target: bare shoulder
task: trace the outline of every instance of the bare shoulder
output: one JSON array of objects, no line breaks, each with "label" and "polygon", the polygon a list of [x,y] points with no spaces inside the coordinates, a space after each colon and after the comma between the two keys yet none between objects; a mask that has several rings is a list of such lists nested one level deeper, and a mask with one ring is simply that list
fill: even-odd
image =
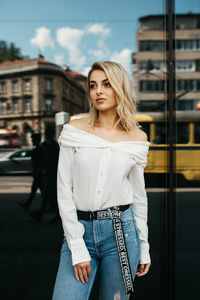
[{"label": "bare shoulder", "polygon": [[146,142],[148,139],[147,140],[147,135],[144,131],[137,127],[138,128],[135,128],[131,135],[133,140],[136,141],[142,141]]},{"label": "bare shoulder", "polygon": [[72,126],[73,126],[78,129],[85,130],[87,126],[87,124],[88,118],[86,117],[82,118],[70,120],[70,122],[68,124]]}]

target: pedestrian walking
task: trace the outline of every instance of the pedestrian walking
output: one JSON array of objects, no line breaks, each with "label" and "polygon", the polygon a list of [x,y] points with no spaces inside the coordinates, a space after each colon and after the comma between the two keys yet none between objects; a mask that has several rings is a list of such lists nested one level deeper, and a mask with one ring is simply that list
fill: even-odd
[{"label": "pedestrian walking", "polygon": [[29,216],[35,219],[40,220],[44,213],[46,208],[49,207],[49,210],[54,213],[53,219],[48,220],[53,222],[59,219],[58,207],[57,200],[57,170],[59,150],[59,146],[55,138],[55,126],[51,125],[47,125],[45,132],[45,140],[41,145],[44,153],[44,157],[43,162],[41,167],[43,176],[43,185],[42,202],[40,208],[36,211],[30,213]]},{"label": "pedestrian walking", "polygon": [[35,197],[36,193],[39,188],[40,191],[42,195],[43,191],[43,175],[41,167],[44,159],[44,152],[42,147],[40,143],[41,141],[41,136],[38,132],[38,134],[33,133],[31,137],[32,139],[32,143],[35,147],[32,151],[31,156],[32,172],[33,180],[31,188],[31,192],[25,202],[19,202],[20,206],[28,210],[31,206]]},{"label": "pedestrian walking", "polygon": [[120,64],[113,62],[95,62],[88,74],[88,86],[90,110],[85,118],[75,119],[64,125],[59,141],[60,145],[60,151],[58,169],[58,203],[64,231],[64,237],[58,271],[52,299],[57,300],[88,300],[98,268],[100,276],[98,300],[110,300],[115,299],[127,300],[134,289],[133,282],[136,274],[139,278],[147,273],[151,263],[149,251],[147,219],[147,199],[144,180],[144,168],[147,163],[147,156],[149,145],[146,134],[140,129],[135,117],[135,103],[132,96],[128,75],[124,68]]}]

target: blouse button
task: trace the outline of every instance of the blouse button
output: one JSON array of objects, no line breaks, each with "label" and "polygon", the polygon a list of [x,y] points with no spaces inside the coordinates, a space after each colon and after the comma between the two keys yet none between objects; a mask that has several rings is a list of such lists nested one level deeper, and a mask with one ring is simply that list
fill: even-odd
[{"label": "blouse button", "polygon": [[99,190],[96,192],[99,194],[102,192]]}]

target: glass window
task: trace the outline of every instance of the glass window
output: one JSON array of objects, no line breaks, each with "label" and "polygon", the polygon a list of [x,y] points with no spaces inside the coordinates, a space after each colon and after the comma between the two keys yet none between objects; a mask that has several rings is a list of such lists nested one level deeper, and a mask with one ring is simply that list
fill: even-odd
[{"label": "glass window", "polygon": [[1,94],[5,94],[6,92],[6,82],[1,82],[0,85],[0,92]]},{"label": "glass window", "polygon": [[177,91],[188,91],[188,92],[196,89],[196,80],[191,79],[193,80],[186,79],[188,80],[179,80],[175,81],[178,83],[176,85]]},{"label": "glass window", "polygon": [[194,142],[196,143],[200,143],[200,123],[194,123]]},{"label": "glass window", "polygon": [[31,157],[31,152],[33,151],[19,151],[10,156],[13,158],[20,158],[27,157]]},{"label": "glass window", "polygon": [[45,106],[46,104],[46,112],[52,112],[52,99],[46,99]]},{"label": "glass window", "polygon": [[200,80],[199,78],[196,82],[196,87],[197,91],[200,91]]},{"label": "glass window", "polygon": [[13,93],[18,92],[18,81],[14,80],[16,81],[12,81],[12,91]]},{"label": "glass window", "polygon": [[180,122],[176,124],[177,128],[177,138],[176,143],[179,144],[184,143],[188,143],[189,141],[189,123],[187,122]]},{"label": "glass window", "polygon": [[195,61],[185,61],[177,60],[176,63],[176,71],[194,71],[195,69]]},{"label": "glass window", "polygon": [[29,79],[25,79],[24,82],[24,91],[30,91],[31,89],[31,80]]},{"label": "glass window", "polygon": [[13,100],[13,113],[18,113],[18,100]]},{"label": "glass window", "polygon": [[1,114],[6,114],[7,112],[7,102],[6,101],[2,101],[0,102],[1,106]]},{"label": "glass window", "polygon": [[190,39],[192,40],[176,40],[176,50],[179,51],[187,51],[196,50],[197,42],[198,41],[194,40]]},{"label": "glass window", "polygon": [[45,89],[48,91],[52,91],[53,87],[52,82],[53,84],[53,80],[51,79],[46,79],[45,82]]},{"label": "glass window", "polygon": [[164,80],[142,80],[140,81],[139,82],[139,91],[142,92],[163,92],[164,90]]},{"label": "glass window", "polygon": [[164,41],[154,40],[148,40],[144,41],[140,41],[139,44],[139,51],[147,51],[160,52],[165,50],[165,46]]},{"label": "glass window", "polygon": [[200,50],[200,40],[197,40],[197,49]]},{"label": "glass window", "polygon": [[177,100],[176,103],[176,109],[179,110],[194,110],[195,101],[193,100]]},{"label": "glass window", "polygon": [[25,99],[25,113],[30,113],[31,111],[31,99]]},{"label": "glass window", "polygon": [[157,144],[165,144],[166,142],[166,125],[165,123],[157,122],[159,123],[155,123],[155,140],[153,142]]}]

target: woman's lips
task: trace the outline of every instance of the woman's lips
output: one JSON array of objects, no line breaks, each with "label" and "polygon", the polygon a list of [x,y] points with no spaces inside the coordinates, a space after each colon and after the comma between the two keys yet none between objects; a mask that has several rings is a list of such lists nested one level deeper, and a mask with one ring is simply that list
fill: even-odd
[{"label": "woman's lips", "polygon": [[101,103],[99,102],[103,102],[107,99],[101,98],[97,99],[96,98],[96,102]]}]

